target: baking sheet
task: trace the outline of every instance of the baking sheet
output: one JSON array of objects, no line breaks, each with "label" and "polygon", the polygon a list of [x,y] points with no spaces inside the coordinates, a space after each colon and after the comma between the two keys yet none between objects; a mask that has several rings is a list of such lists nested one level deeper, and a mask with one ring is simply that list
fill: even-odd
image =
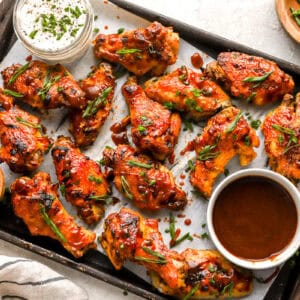
[{"label": "baking sheet", "polygon": [[[182,213],[192,220],[192,224],[188,226],[184,225],[185,218],[176,218],[176,228],[181,228],[182,234],[188,232],[199,235],[207,232],[207,228],[202,226],[206,221],[207,200],[195,195],[191,192],[194,188],[190,185],[188,175],[185,171],[188,160],[195,157],[194,151],[182,156],[178,153],[201,131],[203,127],[194,125],[194,132],[184,131],[185,126],[183,124],[177,145],[175,149],[175,161],[173,165],[167,164],[172,171],[176,179],[177,184],[184,181],[183,189],[187,192],[190,202]],[[95,22],[95,27],[99,28],[101,33],[116,33],[118,28],[133,29],[139,27],[148,26],[148,22],[121,9],[111,4],[106,4],[101,1],[91,1],[95,14],[99,17]],[[127,106],[120,90],[127,77],[127,74],[117,81],[112,111],[104,125],[94,145],[84,152],[93,159],[98,160],[102,157],[102,152],[105,146],[115,146],[111,140],[111,133],[109,129],[113,123],[121,121],[128,113]],[[43,124],[47,129],[48,134],[54,138],[63,134],[69,136],[68,130],[69,124],[67,120],[57,131],[58,126],[66,113],[65,109],[56,109],[42,115],[33,110],[33,113],[40,116]],[[74,64],[67,66],[76,79],[85,78],[93,65],[97,64],[90,47],[85,56]],[[167,70],[170,71],[181,65],[186,65],[191,68],[190,57],[195,52],[201,52],[205,65],[213,59],[182,40],[177,62]],[[0,65],[0,70],[14,63],[24,63],[28,53],[18,41]],[[165,209],[159,212],[141,212],[145,217],[158,218],[163,220],[158,224],[167,244],[171,237],[163,231],[170,225],[166,219],[169,215],[169,211]],[[210,240],[195,238],[193,241],[185,241],[173,249],[181,251],[188,247],[202,249],[215,248]],[[240,101],[232,101],[245,112],[249,112],[253,119],[263,119],[264,114],[272,108],[272,105],[258,109]],[[272,283],[262,284],[255,282],[253,293],[244,299],[262,299]],[[137,210],[133,205],[113,188],[113,194],[122,201],[114,206],[107,206],[106,217],[109,213],[117,211],[124,205]],[[266,158],[263,151],[262,134],[258,131],[261,141],[261,145],[257,151],[257,157],[248,167],[258,167],[265,168]],[[52,181],[57,182],[50,152],[45,158],[44,162],[39,169],[50,172]],[[139,276],[148,281],[145,269],[132,263],[127,263],[127,267]],[[7,184],[11,183],[17,176],[9,170],[4,163],[2,167],[7,179]],[[237,158],[234,158],[227,167],[230,173],[241,169]],[[63,203],[69,212],[75,216],[77,211],[61,197]],[[95,226],[90,228],[100,235],[103,227],[103,220]],[[260,277],[268,277],[274,270],[255,273]],[[223,179],[225,175],[220,175],[216,185]],[[86,226],[77,216],[76,221],[82,225]],[[184,180],[180,178],[181,173],[187,175]],[[102,248],[98,244],[98,250],[103,252]]]}]

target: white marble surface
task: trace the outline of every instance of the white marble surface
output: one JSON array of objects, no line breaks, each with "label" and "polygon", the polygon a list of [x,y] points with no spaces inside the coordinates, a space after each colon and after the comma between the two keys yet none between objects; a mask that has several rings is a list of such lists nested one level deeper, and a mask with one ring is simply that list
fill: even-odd
[{"label": "white marble surface", "polygon": [[[180,0],[129,0],[131,1],[164,14],[181,20],[206,30],[255,48],[285,59],[294,63],[300,64],[300,56],[299,45],[294,42],[285,32],[281,27],[276,15],[274,0],[254,0],[250,1],[230,0],[188,0],[184,1]],[[87,290],[90,299],[107,299],[111,300],[124,299],[136,300],[141,298],[130,294],[126,297],[123,296],[123,291],[117,288],[78,272],[35,254],[17,247],[4,241],[0,241],[0,254],[24,257],[34,259],[45,264],[66,276],[82,287]]]}]

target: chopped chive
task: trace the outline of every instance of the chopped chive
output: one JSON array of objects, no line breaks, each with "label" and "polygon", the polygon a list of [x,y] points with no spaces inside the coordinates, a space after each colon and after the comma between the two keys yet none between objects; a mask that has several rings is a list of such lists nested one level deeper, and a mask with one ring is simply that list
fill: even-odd
[{"label": "chopped chive", "polygon": [[167,263],[167,261],[161,260],[157,260],[149,258],[139,256],[135,256],[134,258],[135,260],[147,262],[157,264],[162,264],[162,265]]},{"label": "chopped chive", "polygon": [[253,99],[254,99],[257,93],[256,92],[252,92],[246,100],[248,103],[252,103]]},{"label": "chopped chive", "polygon": [[236,127],[238,122],[242,116],[242,112],[239,112],[236,116],[232,123],[230,124],[228,128],[225,132],[227,134],[232,132],[235,128]]},{"label": "chopped chive", "polygon": [[243,82],[247,82],[260,83],[267,79],[273,72],[274,71],[269,71],[271,72],[266,72],[264,75],[256,77],[246,77],[243,81]]},{"label": "chopped chive", "polygon": [[92,200],[98,201],[100,202],[104,202],[108,205],[113,203],[113,197],[112,197],[109,195],[90,195],[88,198]]},{"label": "chopped chive", "polygon": [[2,92],[7,95],[10,96],[17,98],[25,97],[24,96],[24,95],[20,93],[7,89],[3,89]]},{"label": "chopped chive", "polygon": [[63,197],[64,196],[66,195],[66,188],[64,184],[61,184],[60,187],[60,191]]},{"label": "chopped chive", "polygon": [[120,176],[121,180],[121,183],[124,194],[125,192],[126,197],[127,197],[131,200],[133,199],[133,195],[131,194],[130,187],[126,179],[123,175]]},{"label": "chopped chive", "polygon": [[232,295],[233,290],[234,286],[234,282],[232,280],[229,284],[225,285],[221,292],[221,295],[224,295],[227,291],[230,298]]},{"label": "chopped chive", "polygon": [[76,28],[72,30],[70,34],[72,37],[75,37],[80,28]]},{"label": "chopped chive", "polygon": [[98,178],[93,175],[89,175],[88,178],[89,181],[97,183],[97,184],[101,184],[102,183],[102,179],[100,178]]},{"label": "chopped chive", "polygon": [[163,105],[164,107],[171,110],[175,108],[175,104],[172,102],[164,102]]},{"label": "chopped chive", "polygon": [[173,239],[173,242],[171,244],[171,248],[175,247],[176,246],[182,242],[186,240],[188,240],[192,241],[193,239],[193,238],[190,234],[189,232],[187,233],[180,238],[174,241]]},{"label": "chopped chive", "polygon": [[213,273],[217,272],[217,267],[218,266],[209,264],[208,268],[209,272]]},{"label": "chopped chive", "polygon": [[34,124],[30,122],[29,122],[26,120],[19,116],[17,116],[16,119],[16,121],[22,124],[27,126],[28,127],[34,128],[40,130],[42,130],[42,126],[39,124]]},{"label": "chopped chive", "polygon": [[100,104],[106,104],[106,100],[108,96],[112,90],[112,87],[108,87],[103,91],[101,95],[92,101],[89,101],[89,102],[86,108],[83,113],[83,118],[86,118],[95,114],[97,111]]},{"label": "chopped chive", "polygon": [[38,95],[42,98],[40,99],[45,100],[47,94],[52,86],[53,85],[62,77],[59,75],[52,78],[51,79],[50,73],[51,71],[49,67],[47,70],[47,73],[44,79],[43,83],[43,87],[39,90]]},{"label": "chopped chive", "polygon": [[195,162],[191,161],[193,160],[188,160],[188,164],[186,169],[185,170],[186,172],[191,171],[192,173],[195,169]]},{"label": "chopped chive", "polygon": [[12,84],[18,77],[20,75],[27,70],[30,66],[30,62],[27,63],[19,68],[10,79],[8,82],[8,85]]},{"label": "chopped chive", "polygon": [[142,52],[142,50],[134,48],[130,49],[124,48],[121,49],[116,51],[116,53],[120,55],[131,54],[138,52]]},{"label": "chopped chive", "polygon": [[175,238],[175,219],[172,213],[170,213],[169,222],[169,231],[171,239],[172,240],[176,239]]},{"label": "chopped chive", "polygon": [[209,239],[209,235],[205,232],[202,234],[201,233],[201,238],[204,239]]},{"label": "chopped chive", "polygon": [[152,179],[149,183],[150,186],[154,186],[156,184],[156,180]]},{"label": "chopped chive", "polygon": [[250,146],[251,145],[251,141],[249,135],[248,135],[247,136],[246,135],[244,139],[244,143],[246,146]]},{"label": "chopped chive", "polygon": [[165,256],[164,256],[158,252],[146,247],[142,247],[143,251],[144,251],[149,254],[154,256],[162,260],[166,260]]},{"label": "chopped chive", "polygon": [[199,152],[198,157],[197,159],[201,161],[205,161],[216,157],[221,153],[219,152],[212,152],[217,146],[216,142],[215,144],[211,145],[207,145]]},{"label": "chopped chive", "polygon": [[296,135],[295,131],[286,127],[275,124],[273,124],[272,127],[273,128],[283,133],[285,133],[289,135],[294,135],[294,136]]},{"label": "chopped chive", "polygon": [[229,170],[227,169],[225,169],[224,172],[225,177],[227,177],[229,174]]},{"label": "chopped chive", "polygon": [[117,30],[117,34],[121,34],[126,30],[124,28],[120,28]]},{"label": "chopped chive", "polygon": [[193,126],[194,125],[190,122],[186,120],[184,122],[185,128],[183,130],[185,131],[187,129],[191,131],[192,133],[194,131]]},{"label": "chopped chive", "polygon": [[45,222],[51,229],[55,234],[62,242],[66,243],[67,241],[63,234],[60,231],[53,221],[50,218],[46,211],[45,207],[41,204],[40,205],[40,211]]},{"label": "chopped chive", "polygon": [[251,120],[250,122],[250,126],[256,130],[260,127],[261,123],[262,122],[258,119],[259,120]]},{"label": "chopped chive", "polygon": [[195,97],[199,97],[202,93],[203,91],[204,90],[195,88],[191,90],[191,91]]},{"label": "chopped chive", "polygon": [[33,39],[34,39],[38,31],[39,30],[36,30],[32,31],[29,35],[30,38]]},{"label": "chopped chive", "polygon": [[187,300],[191,298],[198,290],[200,286],[200,283],[197,283],[189,292],[187,295],[186,294],[182,300]]},{"label": "chopped chive", "polygon": [[142,133],[143,133],[147,130],[146,127],[142,126],[143,125],[138,125],[137,130]]},{"label": "chopped chive", "polygon": [[130,166],[134,166],[143,168],[147,169],[151,169],[153,166],[149,164],[138,162],[139,161],[128,160],[127,164]]}]

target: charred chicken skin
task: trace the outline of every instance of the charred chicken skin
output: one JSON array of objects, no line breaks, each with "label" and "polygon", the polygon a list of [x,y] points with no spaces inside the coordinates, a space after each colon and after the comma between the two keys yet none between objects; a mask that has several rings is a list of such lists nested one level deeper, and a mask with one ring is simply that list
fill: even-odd
[{"label": "charred chicken skin", "polygon": [[80,83],[80,87],[86,93],[86,102],[87,104],[85,108],[81,110],[77,109],[77,110],[72,109],[69,114],[70,118],[70,132],[73,134],[76,144],[81,147],[89,146],[95,141],[102,126],[111,111],[112,103],[114,92],[115,80],[112,74],[112,69],[110,65],[106,63],[101,63],[89,76]]},{"label": "charred chicken skin", "polygon": [[150,152],[157,160],[162,160],[171,155],[177,142],[181,126],[181,121],[180,116],[176,113],[172,113],[160,104],[148,98],[142,88],[137,83],[136,79],[133,77],[129,77],[128,81],[122,86],[122,92],[128,104],[130,112],[132,137],[135,144],[139,149]]},{"label": "charred chicken skin", "polygon": [[11,186],[12,198],[12,202],[14,213],[23,220],[32,235],[36,235],[47,236],[60,242],[64,248],[77,258],[81,257],[87,250],[96,248],[95,239],[96,234],[77,225],[72,217],[67,212],[58,198],[57,184],[51,184],[50,175],[44,172],[38,172],[32,179],[28,177],[21,177],[15,180]]},{"label": "charred chicken skin", "polygon": [[249,294],[252,290],[252,275],[240,270],[239,270],[228,262],[216,250],[203,250],[187,249],[181,254],[175,251],[169,250],[164,243],[161,234],[158,229],[158,221],[154,219],[145,219],[138,213],[132,210],[126,208],[122,208],[119,213],[113,213],[106,218],[104,226],[104,231],[102,235],[101,244],[115,268],[120,269],[126,260],[130,260],[144,266],[150,271],[150,275],[153,285],[162,292],[166,294],[183,297],[189,293],[192,289],[196,289],[193,299],[219,298],[232,297],[240,297]]},{"label": "charred chicken skin", "polygon": [[71,139],[63,136],[60,136],[55,143],[52,149],[52,155],[58,180],[62,191],[68,201],[77,208],[79,216],[88,224],[96,223],[104,215],[104,205],[110,194],[111,193],[109,185],[104,177],[98,164],[86,156],[72,143]]},{"label": "charred chicken skin", "polygon": [[269,159],[268,162],[271,169],[279,173],[296,182],[300,179],[300,103],[300,95],[298,92],[295,101],[291,95],[285,95],[281,104],[281,105],[267,115],[261,127],[265,138],[265,150]]},{"label": "charred chicken skin", "polygon": [[168,66],[176,62],[179,46],[179,37],[177,33],[174,33],[171,27],[165,27],[157,22],[153,22],[148,27],[124,32],[120,34],[111,34],[107,35],[103,34],[99,34],[94,41],[94,52],[96,57],[105,59],[109,61],[121,64],[128,70],[138,76],[141,76],[149,72],[153,75],[157,76],[162,74]]},{"label": "charred chicken skin", "polygon": [[169,286],[159,272],[150,271],[150,276],[153,286],[155,287],[161,292],[168,295],[178,296],[183,299],[187,295],[193,290],[196,291],[190,299],[211,299],[215,298],[220,299],[226,299],[243,297],[250,294],[253,288],[252,276],[251,273],[236,267],[231,264],[216,250],[206,250],[190,249],[188,248],[179,255],[184,258],[184,259],[188,266],[185,275],[185,283],[183,287],[175,289]]},{"label": "charred chicken skin", "polygon": [[222,173],[224,173],[224,169],[227,164],[235,155],[239,155],[239,158],[241,166],[247,166],[256,156],[253,147],[258,147],[260,143],[254,129],[252,129],[243,116],[241,111],[234,107],[228,107],[214,116],[209,120],[200,137],[197,137],[194,142],[194,146],[196,153],[196,162],[194,168],[191,173],[190,181],[203,195],[205,197],[209,197],[212,191],[213,185],[217,177]]},{"label": "charred chicken skin", "polygon": [[230,97],[213,81],[207,78],[206,79],[202,73],[197,73],[190,69],[184,66],[182,66],[174,71],[158,79],[154,78],[145,83],[145,91],[148,97],[162,104],[169,109],[174,109],[185,113],[187,117],[196,121],[206,118],[216,113],[220,110],[231,105]]},{"label": "charred chicken skin", "polygon": [[[158,221],[154,219],[145,219],[138,213],[132,210],[126,208],[122,208],[119,213],[110,214],[105,220],[104,231],[102,235],[101,244],[113,265],[118,271],[122,267],[126,260],[131,260],[145,266],[149,270],[155,271],[160,274],[165,282],[172,288],[178,288],[184,286],[184,276],[187,269],[187,265],[182,257],[176,252],[168,249],[164,243],[161,235],[158,229]],[[157,253],[157,255],[150,254]]]},{"label": "charred chicken skin", "polygon": [[154,161],[147,156],[139,153],[133,148],[127,145],[118,145],[116,149],[106,148],[103,153],[105,162],[105,164],[113,169],[115,187],[129,199],[132,200],[137,207],[144,209],[157,210],[163,208],[167,208],[175,210],[183,209],[187,203],[186,193],[176,185],[172,173],[166,167],[159,163]]},{"label": "charred chicken skin", "polygon": [[2,146],[0,149],[0,162],[6,162],[12,171],[19,173],[32,171],[39,167],[43,160],[43,155],[47,153],[52,143],[52,140],[42,134],[43,129],[39,118],[32,115],[19,108],[19,107],[13,104],[13,99],[10,97],[4,94],[7,90],[0,90],[0,137]]},{"label": "charred chicken skin", "polygon": [[261,105],[280,100],[285,93],[292,93],[294,86],[294,82],[292,77],[282,71],[274,62],[258,57],[236,52],[224,52],[220,53],[216,62],[213,62],[207,65],[206,70],[207,74],[213,78],[224,84],[225,88],[232,94],[232,96],[244,99],[257,105]]},{"label": "charred chicken skin", "polygon": [[66,68],[59,64],[52,66],[40,61],[31,61],[23,65],[15,64],[5,69],[2,73],[5,87],[20,94],[19,99],[31,106],[40,110],[58,108],[63,106],[75,108],[82,108],[86,106],[85,95],[77,82],[67,70]]}]

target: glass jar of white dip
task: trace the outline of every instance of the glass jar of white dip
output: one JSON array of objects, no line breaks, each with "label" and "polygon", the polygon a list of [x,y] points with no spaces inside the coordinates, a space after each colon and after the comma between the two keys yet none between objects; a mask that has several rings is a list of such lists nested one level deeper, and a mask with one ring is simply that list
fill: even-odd
[{"label": "glass jar of white dip", "polygon": [[17,0],[14,9],[13,21],[16,34],[27,50],[31,52],[34,56],[49,62],[70,63],[76,60],[83,55],[88,48],[92,39],[93,25],[93,11],[89,0]]}]

